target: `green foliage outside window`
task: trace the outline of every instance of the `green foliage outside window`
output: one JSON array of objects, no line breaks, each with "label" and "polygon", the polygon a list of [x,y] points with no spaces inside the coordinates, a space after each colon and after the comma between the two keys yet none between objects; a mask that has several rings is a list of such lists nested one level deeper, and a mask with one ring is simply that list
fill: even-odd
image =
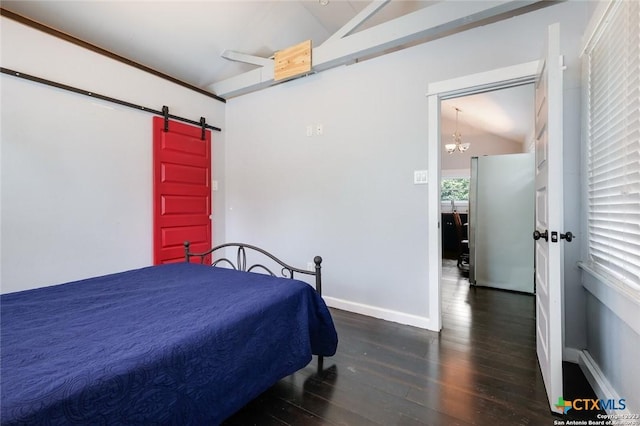
[{"label": "green foliage outside window", "polygon": [[469,200],[469,178],[449,178],[447,179],[442,179],[441,184],[441,201],[448,201],[453,200],[457,201],[464,200]]}]

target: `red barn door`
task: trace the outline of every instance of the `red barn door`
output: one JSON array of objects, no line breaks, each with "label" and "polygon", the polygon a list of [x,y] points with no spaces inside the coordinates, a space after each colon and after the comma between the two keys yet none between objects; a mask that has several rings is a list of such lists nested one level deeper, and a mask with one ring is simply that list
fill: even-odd
[{"label": "red barn door", "polygon": [[205,131],[205,140],[201,140],[202,132],[201,128],[169,120],[168,132],[164,132],[164,117],[153,117],[153,184],[154,228],[154,265],[184,261],[183,241],[191,241],[191,250],[196,252],[205,251],[211,247],[211,131]]}]

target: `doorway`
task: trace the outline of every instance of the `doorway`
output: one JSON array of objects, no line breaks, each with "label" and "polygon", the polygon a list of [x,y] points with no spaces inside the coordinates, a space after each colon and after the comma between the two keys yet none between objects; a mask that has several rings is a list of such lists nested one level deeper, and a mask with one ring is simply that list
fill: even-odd
[{"label": "doorway", "polygon": [[429,238],[428,244],[429,264],[437,266],[429,269],[429,282],[434,284],[429,286],[429,320],[431,329],[439,332],[442,327],[442,308],[441,290],[442,268],[442,252],[440,231],[441,219],[440,181],[441,167],[441,103],[448,100],[527,84],[534,83],[538,69],[538,60],[491,71],[430,84],[428,92],[429,128],[429,136],[428,181],[436,184],[428,185],[428,221],[429,235],[437,235],[437,238]]},{"label": "doorway", "polygon": [[532,231],[535,227],[534,210],[535,179],[534,162],[534,84],[523,85],[447,99],[441,102],[441,164],[440,168],[442,259],[456,258],[459,269],[467,274],[468,282],[473,285],[534,294],[533,248]]}]

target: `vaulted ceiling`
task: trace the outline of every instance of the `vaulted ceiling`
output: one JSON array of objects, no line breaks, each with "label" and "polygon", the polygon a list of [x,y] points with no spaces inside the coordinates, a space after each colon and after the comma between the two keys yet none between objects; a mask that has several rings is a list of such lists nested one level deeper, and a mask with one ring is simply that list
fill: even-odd
[{"label": "vaulted ceiling", "polygon": [[[348,61],[361,60],[477,26],[482,25],[553,3],[532,1],[416,1],[278,0],[238,1],[212,0],[190,1],[142,1],[44,0],[20,1],[2,0],[2,8],[80,39],[195,86],[229,98],[273,84],[272,80],[247,83],[248,89],[233,90],[240,84],[233,80],[232,89],[222,88],[221,84],[255,72],[258,65],[227,60],[221,56],[225,49],[268,59],[277,51],[310,39],[314,48],[321,46],[335,34],[364,15],[368,17],[347,34],[359,36],[357,49],[349,45],[347,54],[335,53],[344,47],[334,43],[337,48],[324,50],[328,67]],[[406,30],[416,36],[402,38],[394,35]],[[370,17],[366,12],[376,5],[380,6]],[[453,14],[449,21],[437,16]],[[330,62],[331,55],[338,57],[341,61]],[[516,113],[516,105],[504,109]],[[367,50],[367,42],[376,47]],[[406,18],[411,16],[418,18],[411,21]],[[468,112],[465,118],[473,120]]]},{"label": "vaulted ceiling", "polygon": [[[75,1],[8,1],[2,0],[3,8],[66,33],[203,89],[214,83],[255,68],[255,66],[222,58],[223,50],[233,50],[252,55],[270,57],[277,51],[309,39],[315,47],[321,44],[371,2],[367,1],[328,0],[324,6],[317,0],[295,1],[219,1]],[[429,1],[391,1],[360,28],[367,28],[425,7],[435,2]]]}]

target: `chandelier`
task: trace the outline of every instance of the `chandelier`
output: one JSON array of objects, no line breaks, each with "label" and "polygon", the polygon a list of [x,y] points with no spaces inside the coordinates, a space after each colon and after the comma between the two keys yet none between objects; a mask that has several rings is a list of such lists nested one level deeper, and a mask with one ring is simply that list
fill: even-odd
[{"label": "chandelier", "polygon": [[452,136],[453,136],[453,143],[445,144],[445,149],[449,154],[453,154],[456,150],[460,152],[464,152],[469,149],[471,143],[462,143],[462,136],[458,129],[458,115],[461,110],[455,106],[454,108],[456,111],[456,124],[455,131]]}]

